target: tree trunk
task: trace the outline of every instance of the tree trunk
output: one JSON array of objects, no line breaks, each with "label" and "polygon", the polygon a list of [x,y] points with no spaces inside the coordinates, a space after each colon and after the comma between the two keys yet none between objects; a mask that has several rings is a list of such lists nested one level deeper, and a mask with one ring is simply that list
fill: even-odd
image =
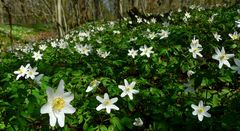
[{"label": "tree trunk", "polygon": [[10,40],[11,50],[13,53],[13,41],[12,28],[13,30],[12,25],[12,20],[11,9],[10,5],[11,5],[9,0],[7,4],[4,0],[1,0],[3,4],[3,5],[5,8],[8,15],[8,21],[10,28],[9,36]]},{"label": "tree trunk", "polygon": [[57,24],[58,34],[59,38],[63,36],[63,29],[62,22],[62,18],[61,7],[62,9],[61,4],[61,0],[57,0],[56,7]]},{"label": "tree trunk", "polygon": [[0,24],[4,24],[4,18],[3,5],[2,1],[0,1]]}]

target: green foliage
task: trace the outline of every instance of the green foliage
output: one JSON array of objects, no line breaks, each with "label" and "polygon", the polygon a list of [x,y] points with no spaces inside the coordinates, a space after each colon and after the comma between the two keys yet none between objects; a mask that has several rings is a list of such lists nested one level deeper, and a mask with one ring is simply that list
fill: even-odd
[{"label": "green foliage", "polygon": [[[129,20],[111,23],[88,23],[80,28],[73,31],[60,40],[48,40],[36,43],[25,53],[20,49],[13,54],[9,53],[1,53],[0,74],[0,129],[7,130],[60,130],[60,126],[50,127],[49,122],[49,116],[45,114],[40,114],[40,107],[47,102],[46,90],[48,86],[55,89],[62,78],[65,82],[65,91],[71,91],[74,95],[74,99],[71,104],[77,109],[73,115],[67,114],[65,120],[65,126],[63,130],[109,131],[124,130],[192,130],[196,129],[203,130],[240,130],[240,114],[239,75],[230,68],[224,65],[220,70],[218,67],[218,61],[211,58],[215,52],[214,47],[220,48],[224,46],[227,53],[234,53],[236,58],[240,58],[240,49],[239,40],[233,40],[227,35],[240,30],[236,27],[235,23],[240,17],[237,13],[237,7],[226,8],[222,7],[220,8],[206,9],[205,11],[189,10],[191,17],[187,22],[183,22],[184,12],[173,12],[170,16],[172,20],[168,20],[168,17],[160,17],[163,19],[155,23],[149,23],[129,24]],[[40,74],[44,74],[41,80],[41,84],[38,84],[33,80],[22,77],[17,81],[14,71],[18,70],[21,65],[26,66],[29,62],[32,67],[37,67]],[[96,96],[103,96],[104,93],[108,93],[110,98],[117,97],[118,101],[114,104],[119,107],[119,110],[113,110],[108,115],[105,110],[96,111],[96,107],[100,104],[96,99]],[[204,100],[204,105],[212,106],[209,112],[212,116],[211,118],[206,118],[201,122],[198,121],[197,116],[192,116],[192,111],[191,104],[197,104],[200,100]],[[135,81],[136,83],[135,89],[140,92],[133,95],[134,100],[130,100],[128,96],[122,98],[120,95],[123,91],[118,88],[118,85],[124,85],[124,78],[130,82]],[[202,52],[203,57],[195,59],[189,51],[191,40],[196,36],[203,48]],[[134,58],[128,55],[128,50],[133,49],[137,50],[143,46],[152,47],[154,52],[150,57],[144,56],[140,56],[141,51],[138,51],[138,55]],[[92,50],[88,55],[80,54],[74,46],[78,44],[87,44],[92,46]],[[40,50],[43,55],[42,59],[37,61],[32,58],[33,52],[39,50],[39,45],[48,45],[45,51]],[[171,32],[167,38],[162,39],[158,36],[152,39],[148,38],[150,33],[160,33],[162,29]],[[101,82],[96,88],[89,92],[85,92],[92,80],[97,80]],[[97,52],[98,48],[111,53],[104,59]],[[139,117],[143,120],[143,126],[133,126],[134,120]],[[51,46],[55,41],[58,45],[65,42],[69,45],[64,49],[59,46],[55,48]],[[217,42],[212,35],[216,32],[221,33],[222,41]],[[186,83],[194,89],[195,92],[187,91]],[[170,26],[165,27],[161,24],[165,21],[170,21]],[[219,14],[214,17],[213,23],[208,21],[211,16],[216,13]],[[187,72],[192,69],[195,73],[188,77]],[[229,59],[230,65],[234,65],[233,59]],[[120,34],[112,33],[120,30]],[[80,36],[83,34],[88,36]]]}]

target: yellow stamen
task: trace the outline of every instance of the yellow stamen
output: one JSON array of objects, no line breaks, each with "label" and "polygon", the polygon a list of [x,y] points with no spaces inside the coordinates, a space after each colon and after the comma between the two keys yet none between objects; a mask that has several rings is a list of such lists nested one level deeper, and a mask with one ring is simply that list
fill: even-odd
[{"label": "yellow stamen", "polygon": [[198,109],[198,113],[203,113],[204,111],[205,110],[201,107],[199,108]]},{"label": "yellow stamen", "polygon": [[111,101],[109,100],[105,100],[103,104],[106,106],[111,105]]},{"label": "yellow stamen", "polygon": [[132,86],[126,86],[126,91],[131,91],[132,90]]},{"label": "yellow stamen", "polygon": [[53,101],[52,107],[54,109],[52,110],[59,111],[63,108],[64,108],[65,104],[65,102],[63,98],[57,97],[59,98],[55,98]]}]

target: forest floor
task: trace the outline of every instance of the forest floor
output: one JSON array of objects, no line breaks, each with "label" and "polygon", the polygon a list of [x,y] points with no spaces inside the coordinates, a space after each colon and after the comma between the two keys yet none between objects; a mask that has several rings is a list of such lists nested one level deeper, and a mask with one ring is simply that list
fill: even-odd
[{"label": "forest floor", "polygon": [[[13,25],[12,35],[13,37],[13,45],[17,45],[22,43],[35,42],[40,41],[46,39],[53,38],[57,36],[57,32],[54,31],[53,28],[47,25],[41,25],[37,24],[39,25],[34,25],[26,27],[25,26],[17,25]],[[2,48],[6,48],[10,43],[10,36],[9,38],[10,30],[10,26],[6,24],[2,24],[1,26],[0,24],[0,49]]]}]

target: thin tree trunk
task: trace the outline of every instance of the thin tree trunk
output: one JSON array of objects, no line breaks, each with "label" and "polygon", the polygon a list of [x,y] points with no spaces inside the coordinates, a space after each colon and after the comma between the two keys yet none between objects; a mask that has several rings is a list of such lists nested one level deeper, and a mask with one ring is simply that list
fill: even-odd
[{"label": "thin tree trunk", "polygon": [[3,20],[4,16],[3,18],[4,14],[3,9],[3,4],[1,0],[0,2],[0,24],[3,24],[4,22],[4,18]]},{"label": "thin tree trunk", "polygon": [[11,50],[13,53],[13,41],[12,28],[13,30],[12,25],[12,19],[11,10],[10,3],[5,3],[5,1],[3,0],[1,0],[3,4],[3,5],[5,8],[8,15],[8,21],[10,28],[9,36],[10,40]]},{"label": "thin tree trunk", "polygon": [[62,20],[61,5],[61,0],[57,0],[56,10],[57,22],[57,26],[59,38],[63,36],[63,33]]}]

